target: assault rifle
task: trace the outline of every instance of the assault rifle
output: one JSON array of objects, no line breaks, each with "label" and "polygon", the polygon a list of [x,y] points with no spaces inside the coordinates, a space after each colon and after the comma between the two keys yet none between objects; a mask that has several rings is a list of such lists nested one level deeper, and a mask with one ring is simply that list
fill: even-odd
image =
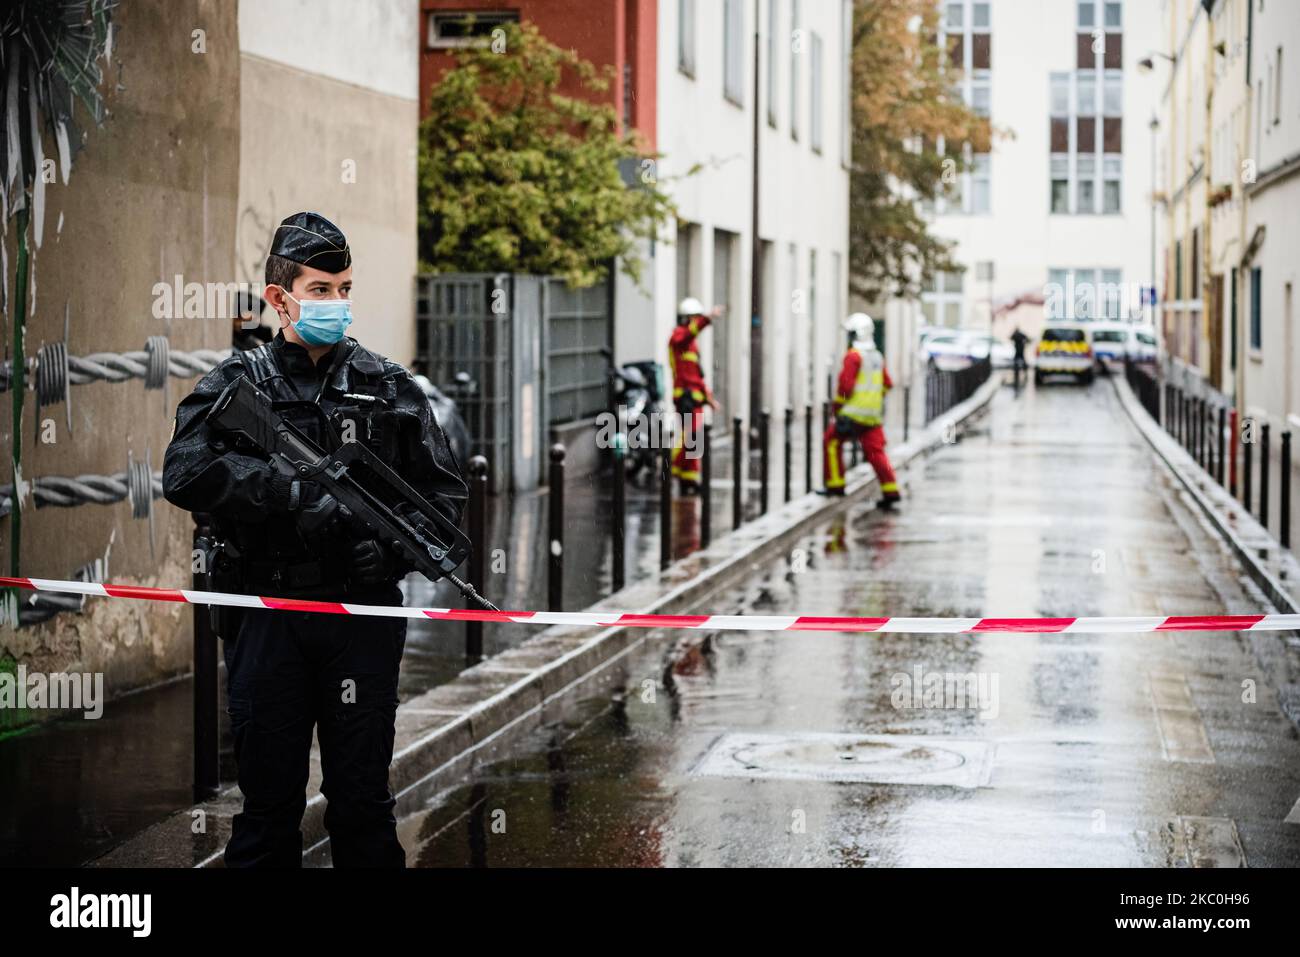
[{"label": "assault rifle", "polygon": [[271,399],[243,375],[225,388],[208,414],[207,421],[218,430],[243,438],[267,456],[275,468],[288,477],[316,483],[351,514],[352,518],[431,580],[445,577],[471,601],[488,610],[499,610],[454,573],[471,553],[469,538],[367,447],[357,441],[344,441],[333,452],[324,450],[274,409]]}]

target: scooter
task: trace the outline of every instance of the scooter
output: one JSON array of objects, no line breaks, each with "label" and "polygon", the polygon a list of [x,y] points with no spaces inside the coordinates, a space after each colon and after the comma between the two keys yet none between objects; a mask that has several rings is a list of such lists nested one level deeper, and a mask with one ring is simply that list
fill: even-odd
[{"label": "scooter", "polygon": [[[630,430],[639,419],[652,420],[662,412],[661,366],[650,359],[615,366],[612,361],[612,351],[605,349],[601,351],[609,362],[607,376],[612,407],[623,410],[623,427]],[[643,475],[652,475],[656,467],[656,450],[652,447],[629,447],[625,449],[624,464],[626,477],[636,483]]]}]

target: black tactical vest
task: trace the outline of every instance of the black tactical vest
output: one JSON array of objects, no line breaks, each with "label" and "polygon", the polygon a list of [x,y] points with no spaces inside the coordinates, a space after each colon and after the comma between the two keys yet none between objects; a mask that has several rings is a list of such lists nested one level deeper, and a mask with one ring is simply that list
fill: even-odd
[{"label": "black tactical vest", "polygon": [[279,365],[276,348],[268,344],[239,354],[246,375],[271,398],[277,410],[324,448],[332,450],[344,441],[357,440],[366,445],[389,465],[400,467],[402,443],[413,425],[418,431],[418,422],[412,415],[397,408],[397,383],[400,370],[385,371],[385,364],[380,358],[351,339],[340,342],[339,350],[316,395],[308,397],[301,394]]}]

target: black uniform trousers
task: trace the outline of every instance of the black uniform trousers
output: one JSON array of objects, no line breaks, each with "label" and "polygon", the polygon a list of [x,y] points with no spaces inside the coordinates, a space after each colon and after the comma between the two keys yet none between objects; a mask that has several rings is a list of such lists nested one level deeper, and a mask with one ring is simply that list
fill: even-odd
[{"label": "black uniform trousers", "polygon": [[[396,835],[395,802],[387,784],[393,750],[399,667],[405,643],[406,619],[319,613],[245,609],[236,641],[224,643],[238,782],[245,799],[242,812],[236,815],[224,858],[227,867],[301,867],[303,850],[301,822],[305,809],[313,726],[319,739],[323,776],[321,789],[327,801],[324,823],[329,833],[333,863],[339,867],[405,867],[405,855]],[[381,586],[378,591],[347,596],[358,603],[400,605],[400,589]]]}]

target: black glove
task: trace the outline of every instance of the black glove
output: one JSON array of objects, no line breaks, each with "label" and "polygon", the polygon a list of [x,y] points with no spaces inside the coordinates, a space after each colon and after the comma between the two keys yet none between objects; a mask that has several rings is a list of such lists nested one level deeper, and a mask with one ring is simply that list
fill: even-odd
[{"label": "black glove", "polygon": [[295,485],[296,481],[293,476],[284,474],[272,467],[271,473],[266,480],[266,486],[267,504],[276,511],[285,512],[293,511],[297,504],[294,500]]},{"label": "black glove", "polygon": [[837,415],[835,419],[835,430],[837,435],[841,437],[846,437],[855,436],[862,427],[847,416]]},{"label": "black glove", "polygon": [[386,583],[400,576],[397,565],[391,552],[376,539],[368,539],[354,544],[351,554],[353,578],[357,583],[365,585],[376,585]]},{"label": "black glove", "polygon": [[302,483],[316,490],[313,495],[297,512],[297,528],[307,542],[317,542],[334,536],[340,533],[351,515],[348,509],[330,494],[319,492],[319,487],[311,483]]}]

